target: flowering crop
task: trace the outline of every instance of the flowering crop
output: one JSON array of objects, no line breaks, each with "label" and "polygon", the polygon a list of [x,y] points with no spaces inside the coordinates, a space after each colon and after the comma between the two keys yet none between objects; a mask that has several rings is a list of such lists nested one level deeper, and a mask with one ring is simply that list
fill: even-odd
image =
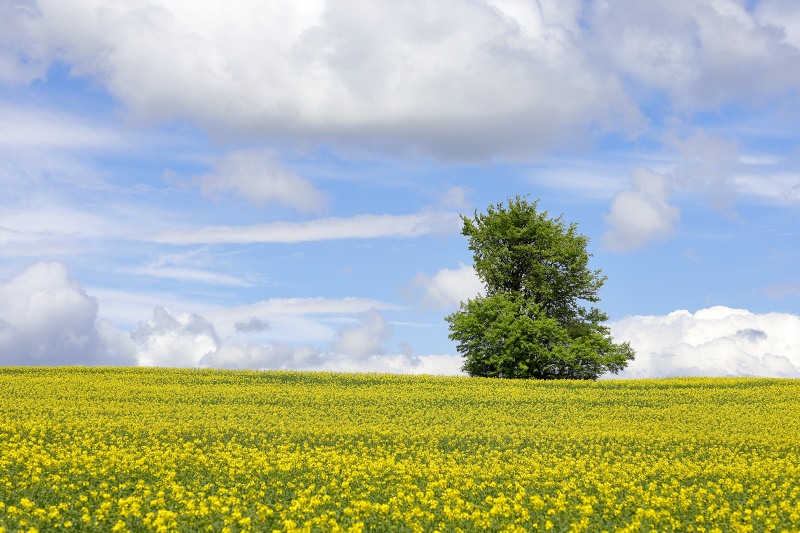
[{"label": "flowering crop", "polygon": [[739,379],[691,379],[553,382],[397,375],[71,367],[67,368],[0,368],[0,532],[126,531],[513,531],[592,532],[672,531],[727,532],[800,531],[800,380]]}]

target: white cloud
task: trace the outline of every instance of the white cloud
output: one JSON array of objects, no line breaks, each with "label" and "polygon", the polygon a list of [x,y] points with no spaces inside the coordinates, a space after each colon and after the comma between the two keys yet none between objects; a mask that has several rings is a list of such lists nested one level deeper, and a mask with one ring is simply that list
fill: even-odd
[{"label": "white cloud", "polygon": [[[327,143],[402,154],[419,150],[445,157],[472,159],[530,155],[582,141],[589,130],[637,132],[646,123],[631,96],[642,94],[642,88],[665,93],[678,111],[715,110],[728,103],[786,94],[800,87],[800,11],[792,0],[761,0],[751,11],[740,1],[653,0],[644,6],[637,0],[594,2],[543,0],[534,5],[510,0],[478,2],[459,0],[356,3],[351,1],[262,2],[234,1],[221,4],[171,0],[146,5],[108,0],[39,0],[3,7],[0,23],[0,79],[22,83],[44,76],[47,66],[59,61],[72,66],[75,75],[91,76],[126,107],[134,121],[166,123],[179,118],[197,123],[216,139],[268,141],[294,139],[304,146]],[[266,196],[252,181],[212,183],[255,199]]]},{"label": "white cloud", "polygon": [[573,142],[591,125],[610,130],[635,130],[642,118],[615,75],[597,67],[580,41],[583,8],[580,2],[541,2],[541,9],[528,8],[516,2],[481,3],[458,0],[360,3],[315,1],[287,3],[275,0],[255,3],[242,0],[219,4],[172,0],[146,5],[97,0],[37,0],[35,13],[12,12],[6,24],[16,30],[6,39],[5,50],[31,49],[28,61],[48,63],[61,60],[73,66],[74,74],[93,76],[130,110],[135,120],[163,123],[176,119],[191,119],[216,136],[330,142],[398,152],[417,149],[438,155],[471,159],[500,154],[526,155]]},{"label": "white cloud", "polygon": [[195,269],[149,265],[146,267],[126,269],[133,274],[141,274],[161,278],[167,278],[190,282],[199,282],[212,284],[244,287],[251,286],[251,284],[236,277],[224,274]]},{"label": "white cloud", "polygon": [[329,354],[326,358],[324,364],[315,370],[320,370],[336,372],[378,372],[385,373],[445,375],[463,375],[461,368],[463,364],[462,357],[454,355],[442,355],[412,356],[401,354],[372,355],[362,359],[357,359],[339,354]]},{"label": "white cloud", "polygon": [[229,337],[220,338],[211,322],[199,316],[187,314],[175,315],[163,308],[157,307],[150,321],[140,323],[139,328],[131,334],[137,349],[139,364],[178,367],[291,370],[307,370],[349,372],[385,372],[425,374],[459,374],[462,362],[460,357],[448,355],[414,356],[407,354],[386,354],[383,344],[391,335],[392,327],[375,309],[359,314],[360,326],[346,326],[340,329],[333,351],[325,351],[308,345],[294,346],[286,342],[265,344],[255,343],[239,344]]},{"label": "white cloud", "polygon": [[400,354],[371,355],[363,357],[355,357],[345,354],[321,351],[307,345],[295,347],[285,343],[265,346],[253,343],[242,345],[237,344],[230,339],[224,339],[216,351],[208,354],[201,359],[199,366],[214,368],[288,370],[302,370],[336,372],[370,372],[410,374],[451,375],[463,375],[461,368],[463,361],[460,356],[447,355],[411,356]]},{"label": "white cloud", "polygon": [[99,313],[100,317],[113,323],[123,330],[134,330],[143,318],[152,315],[155,305],[170,309],[174,313],[184,313],[194,310],[201,309],[205,312],[214,310],[218,307],[202,300],[185,298],[170,292],[147,291],[142,288],[130,291],[100,286],[90,286],[89,292],[97,298],[100,304]]},{"label": "white cloud", "polygon": [[[15,165],[0,154],[0,252],[5,256],[34,256],[43,257],[65,254],[84,253],[100,240],[108,243],[110,239],[134,239],[143,233],[152,233],[165,226],[165,220],[176,218],[175,212],[169,212],[159,207],[126,199],[117,202],[108,200],[116,196],[103,191],[96,195],[97,190],[72,192],[49,178],[65,169],[51,168],[37,168],[37,174],[45,179],[24,175],[29,170],[25,164],[20,164],[20,172],[14,171]],[[92,188],[92,184],[84,183],[78,187]],[[65,170],[70,177],[73,169]],[[84,201],[75,201],[82,196]]]},{"label": "white cloud", "polygon": [[49,60],[46,53],[47,43],[38,43],[27,34],[28,27],[22,22],[36,11],[35,5],[29,0],[21,0],[17,2],[5,2],[0,5],[0,81],[12,84],[26,84],[45,75]]},{"label": "white cloud", "polygon": [[338,340],[332,344],[332,350],[361,359],[373,355],[381,355],[386,353],[383,343],[393,335],[393,328],[377,309],[372,308],[357,315],[360,325],[356,326],[347,326],[341,329],[338,334]]},{"label": "white cloud", "polygon": [[[257,303],[230,308],[214,309],[203,312],[201,315],[213,322],[222,334],[232,336],[241,341],[245,338],[266,342],[285,342],[326,343],[334,341],[337,337],[337,331],[329,324],[343,316],[350,316],[365,312],[372,308],[383,310],[404,308],[397,305],[368,298],[349,297],[338,299],[316,297],[314,298],[275,298]],[[237,324],[247,324],[253,317],[270,323],[269,329],[247,332],[247,338],[239,334],[245,333],[237,328]]]},{"label": "white cloud", "polygon": [[0,101],[0,149],[12,149],[16,150],[38,148],[50,150],[59,149],[111,149],[124,147],[124,142],[119,134],[108,127],[96,124],[78,116],[55,110],[22,106],[8,101]]},{"label": "white cloud", "polygon": [[237,332],[250,333],[258,333],[269,329],[269,324],[267,321],[254,316],[250,316],[247,321],[236,322],[234,327]]},{"label": "white cloud", "polygon": [[133,232],[154,231],[161,225],[154,210],[146,206],[138,213],[128,212],[128,206],[114,205],[108,213],[77,209],[70,206],[68,200],[62,200],[48,183],[29,184],[31,189],[24,191],[25,183],[15,184],[14,188],[21,194],[17,195],[12,191],[8,197],[3,195],[3,173],[0,167],[0,252],[4,256],[43,258],[86,253],[97,240],[128,238]]},{"label": "white cloud", "polygon": [[441,269],[432,276],[421,271],[411,280],[411,287],[421,287],[424,291],[421,303],[422,307],[428,309],[447,309],[473,298],[484,292],[484,288],[472,265],[459,264],[459,269]]},{"label": "white cloud", "polygon": [[759,23],[764,26],[771,26],[779,29],[783,32],[782,41],[800,50],[800,11],[797,4],[794,0],[760,0],[755,7],[754,14]]},{"label": "white cloud", "polygon": [[413,367],[413,372],[407,371],[403,373],[425,374],[436,375],[466,375],[462,370],[463,362],[463,357],[459,355],[453,355],[448,354],[444,355],[434,355],[420,356],[413,359],[414,363],[416,363]]},{"label": "white cloud", "polygon": [[[98,122],[63,111],[33,107],[28,104],[0,99],[0,205],[4,206],[1,226],[20,229],[7,224],[9,218],[25,218],[28,226],[41,225],[58,216],[71,215],[66,217],[67,224],[55,225],[51,230],[64,234],[78,216],[88,220],[92,215],[70,212],[67,199],[68,194],[75,191],[88,192],[107,191],[113,188],[105,183],[93,164],[87,161],[92,155],[101,153],[106,158],[110,152],[118,152],[127,147],[124,138],[111,128]],[[118,212],[95,227],[120,227],[116,223],[118,216]],[[31,238],[28,245],[18,242],[14,245],[22,250],[35,248],[36,236],[22,235]]]},{"label": "white cloud", "polygon": [[506,0],[475,2],[460,0],[355,3],[351,1],[261,2],[233,1],[222,4],[169,0],[147,5],[107,0],[40,0],[3,8],[0,18],[0,79],[23,83],[45,75],[45,67],[59,60],[73,66],[73,74],[92,76],[129,110],[134,120],[162,123],[177,119],[193,120],[217,138],[295,139],[305,143],[333,143],[404,153],[418,149],[446,157],[477,158],[531,154],[577,142],[589,128],[634,132],[645,123],[628,93],[639,94],[641,87],[667,93],[673,107],[683,111],[714,109],[733,101],[784,94],[800,86],[800,37],[797,5],[790,0],[762,0],[749,12],[742,1],[653,0],[645,6],[637,0],[593,2],[542,0],[534,5]]},{"label": "white cloud", "polygon": [[765,175],[741,174],[731,177],[730,182],[738,194],[764,198],[789,203],[795,203],[800,202],[800,173],[779,171],[769,173]]},{"label": "white cloud", "polygon": [[364,312],[371,308],[382,309],[400,309],[404,307],[368,298],[348,297],[337,299],[318,297],[308,298],[274,298],[260,302],[223,310],[213,311],[207,314],[215,323],[220,320],[233,320],[238,321],[248,319],[252,316],[262,317],[269,316],[322,314],[350,314]]},{"label": "white cloud", "polygon": [[119,269],[123,272],[138,275],[143,275],[161,278],[174,279],[189,282],[198,282],[211,284],[246,287],[253,284],[238,277],[208,270],[208,265],[218,265],[220,260],[205,246],[197,249],[183,251],[179,253],[160,254],[144,266]]},{"label": "white cloud", "polygon": [[623,191],[612,200],[609,213],[602,216],[609,229],[603,236],[605,247],[615,251],[625,251],[642,247],[649,241],[666,239],[671,235],[680,218],[680,208],[669,204],[670,190],[669,178],[642,168],[637,168],[632,172],[631,179],[632,190]]},{"label": "white cloud", "polygon": [[231,192],[246,199],[252,203],[262,206],[275,202],[294,208],[302,212],[320,211],[325,204],[324,195],[307,180],[283,167],[273,151],[252,149],[230,152],[213,164],[214,170],[197,178],[192,182],[199,185],[204,196],[215,198],[220,192]]},{"label": "white cloud", "polygon": [[677,181],[691,188],[699,188],[708,195],[713,209],[727,209],[736,198],[732,178],[733,173],[743,168],[738,142],[731,140],[726,140],[698,128],[692,134],[682,138],[672,131],[663,140],[670,148],[676,151],[683,161],[675,173]]},{"label": "white cloud", "polygon": [[140,323],[137,329],[130,334],[137,348],[138,364],[145,366],[182,367],[196,367],[205,355],[216,351],[220,341],[212,324],[202,317],[192,314],[174,315],[162,307],[156,307],[150,320]]},{"label": "white cloud", "polygon": [[287,343],[267,345],[252,343],[243,346],[236,343],[229,338],[222,340],[216,350],[205,354],[197,364],[201,367],[245,369],[296,370],[316,369],[324,362],[325,354],[309,346],[303,346],[296,348]]},{"label": "white cloud", "polygon": [[[646,87],[667,92],[674,107],[682,110],[713,109],[725,103],[754,96],[765,96],[784,93],[800,85],[800,53],[794,35],[788,39],[781,29],[791,27],[791,19],[765,9],[760,14],[747,11],[743,1],[727,0],[699,2],[691,0],[657,0],[643,4],[635,0],[617,0],[613,2],[594,2],[585,16],[593,34],[584,44],[593,47],[596,60],[606,63],[613,71],[626,76]],[[791,10],[796,18],[797,6],[793,2]]]},{"label": "white cloud", "polygon": [[636,358],[616,378],[655,378],[675,376],[705,376],[709,377],[742,376],[800,378],[800,316],[783,313],[758,314],[743,310],[719,306],[700,310],[693,314],[687,311],[676,311],[665,316],[632,316],[609,325],[616,342],[629,341],[636,352]]},{"label": "white cloud", "polygon": [[461,227],[461,221],[456,213],[446,212],[423,212],[409,215],[359,215],[348,218],[329,218],[298,222],[276,222],[237,227],[225,226],[215,226],[198,229],[166,229],[142,239],[160,243],[175,244],[191,244],[236,243],[240,244],[261,243],[292,243],[338,239],[397,238],[412,238],[428,234],[443,235],[457,233]]},{"label": "white cloud", "polygon": [[96,299],[87,295],[81,283],[69,277],[67,266],[59,262],[41,262],[33,265],[10,280],[0,283],[0,365],[123,365],[135,363],[133,344],[109,322],[97,319],[98,303]]},{"label": "white cloud", "polygon": [[114,232],[117,228],[115,224],[104,217],[53,204],[27,209],[4,209],[0,217],[0,226],[9,230],[5,242],[32,240],[53,236],[64,237],[70,236],[91,237],[101,236],[108,233],[110,223]]},{"label": "white cloud", "polygon": [[472,204],[469,200],[469,197],[472,191],[468,188],[457,186],[452,186],[443,194],[438,204],[442,208],[448,210],[462,210],[470,208]]}]

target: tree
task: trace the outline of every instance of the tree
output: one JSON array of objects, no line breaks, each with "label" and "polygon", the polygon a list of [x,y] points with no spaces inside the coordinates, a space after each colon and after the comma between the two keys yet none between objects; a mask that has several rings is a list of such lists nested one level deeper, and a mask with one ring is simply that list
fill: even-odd
[{"label": "tree", "polygon": [[585,308],[581,302],[599,302],[598,292],[606,279],[599,270],[589,270],[588,238],[577,233],[577,224],[566,225],[561,218],[549,219],[547,212],[536,212],[538,201],[531,203],[517,196],[515,200],[508,199],[508,209],[501,203],[489,207],[486,214],[475,213],[474,218],[463,217],[462,234],[469,237],[469,248],[474,254],[474,267],[485,288],[485,294],[461,304],[460,309],[446,318],[450,325],[450,339],[460,342],[457,349],[465,358],[463,370],[472,376],[549,379],[596,379],[606,371],[615,373],[624,368],[635,355],[628,343],[613,344],[608,327],[602,325],[609,317],[594,307]]}]

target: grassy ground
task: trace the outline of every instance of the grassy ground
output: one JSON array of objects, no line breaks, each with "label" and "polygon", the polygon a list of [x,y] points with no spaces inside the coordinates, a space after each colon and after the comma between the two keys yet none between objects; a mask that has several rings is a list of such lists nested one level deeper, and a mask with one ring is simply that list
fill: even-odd
[{"label": "grassy ground", "polygon": [[800,380],[690,379],[571,382],[506,381],[475,378],[282,372],[248,372],[121,368],[1,368],[0,373],[0,531],[599,531],[800,531]]}]

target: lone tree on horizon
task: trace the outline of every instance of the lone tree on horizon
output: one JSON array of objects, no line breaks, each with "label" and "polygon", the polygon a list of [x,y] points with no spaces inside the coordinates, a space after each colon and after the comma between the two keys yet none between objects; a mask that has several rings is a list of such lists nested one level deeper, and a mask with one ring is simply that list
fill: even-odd
[{"label": "lone tree on horizon", "polygon": [[586,250],[589,239],[577,233],[577,223],[566,225],[561,218],[549,219],[546,212],[536,213],[538,201],[531,203],[517,196],[515,200],[509,198],[507,209],[501,203],[488,207],[486,215],[475,212],[474,219],[463,216],[462,234],[469,237],[469,249],[473,251],[474,267],[487,293],[462,303],[458,311],[446,317],[451,331],[448,338],[459,342],[457,349],[465,359],[462,369],[471,376],[513,378],[558,379],[596,379],[604,372],[618,373],[636,355],[628,343],[614,344],[608,327],[602,325],[609,317],[594,307],[586,309],[581,302],[599,302],[598,292],[606,278],[600,271],[587,269],[589,256]]}]

